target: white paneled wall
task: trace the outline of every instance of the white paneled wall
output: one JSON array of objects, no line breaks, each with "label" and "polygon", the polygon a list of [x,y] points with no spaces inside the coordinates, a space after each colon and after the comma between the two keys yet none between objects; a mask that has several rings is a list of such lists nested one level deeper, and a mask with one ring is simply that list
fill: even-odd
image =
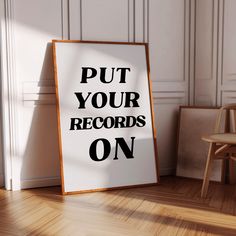
[{"label": "white paneled wall", "polygon": [[[4,136],[5,134],[6,186],[10,188],[10,178],[15,189],[58,184],[60,180],[56,120],[55,99],[55,90],[53,78],[52,62],[51,39],[69,39],[134,42],[148,42],[150,51],[151,77],[153,84],[153,93],[158,140],[158,146],[161,174],[171,174],[175,172],[176,138],[179,105],[213,105],[235,101],[236,97],[236,63],[236,29],[234,25],[236,6],[236,0],[118,0],[6,0],[1,2],[1,50],[4,113],[3,119],[11,125],[5,124]],[[1,160],[0,162],[0,182],[1,178]]]}]

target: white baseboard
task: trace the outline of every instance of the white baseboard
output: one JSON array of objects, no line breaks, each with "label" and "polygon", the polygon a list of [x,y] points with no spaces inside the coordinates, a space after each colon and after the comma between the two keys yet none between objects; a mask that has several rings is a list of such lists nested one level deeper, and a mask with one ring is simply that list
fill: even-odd
[{"label": "white baseboard", "polygon": [[160,176],[175,175],[176,169],[177,168],[171,167],[169,168],[161,168],[160,171]]},{"label": "white baseboard", "polygon": [[[43,187],[56,186],[61,185],[61,182],[60,177],[49,177],[45,178],[40,178],[24,180],[21,181],[21,189],[27,189],[32,188]],[[161,168],[160,171],[160,175],[162,176],[171,175],[175,174],[175,168]],[[3,175],[0,174],[0,185],[1,187],[1,182],[3,185]],[[2,182],[1,181],[2,179]]]},{"label": "white baseboard", "polygon": [[59,176],[58,178],[57,176],[55,177],[38,178],[33,179],[23,180],[21,180],[21,189],[27,189],[32,188],[43,187],[56,186],[61,185],[61,181]]},{"label": "white baseboard", "polygon": [[1,172],[0,174],[0,187],[3,187],[4,185],[4,176]]}]

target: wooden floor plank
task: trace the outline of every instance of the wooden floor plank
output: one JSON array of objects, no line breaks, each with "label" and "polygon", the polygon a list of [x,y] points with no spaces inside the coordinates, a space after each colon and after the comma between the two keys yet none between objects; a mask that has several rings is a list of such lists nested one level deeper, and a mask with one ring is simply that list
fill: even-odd
[{"label": "wooden floor plank", "polygon": [[213,235],[236,235],[236,189],[235,185],[222,185],[218,183],[211,183],[207,199],[200,198],[201,181],[174,177],[162,177],[160,185],[149,187],[91,193],[69,196],[61,196],[59,187],[43,188],[11,192],[0,189],[0,235],[39,235],[46,236],[53,235],[106,236],[131,235],[152,236],[156,235],[161,236],[175,235],[184,236],[198,235],[202,236]]}]

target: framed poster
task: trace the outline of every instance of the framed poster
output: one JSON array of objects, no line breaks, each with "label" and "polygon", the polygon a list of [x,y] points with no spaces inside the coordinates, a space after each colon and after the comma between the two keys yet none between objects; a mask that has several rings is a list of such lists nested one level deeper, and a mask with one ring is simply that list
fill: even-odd
[{"label": "framed poster", "polygon": [[[209,147],[209,143],[205,142],[201,140],[201,136],[213,133],[219,109],[212,107],[193,107],[183,106],[180,107],[179,128],[178,147],[177,168],[176,175],[179,176],[192,178],[199,179],[203,179],[204,172],[206,164],[207,156]],[[213,161],[211,175],[211,180],[220,182],[222,179],[222,160]]]},{"label": "framed poster", "polygon": [[154,117],[151,95],[149,72],[148,49],[147,44],[141,43],[124,43],[102,42],[53,40],[54,67],[56,88],[61,169],[62,189],[63,194],[92,191],[98,191],[110,189],[153,184],[158,183],[158,178],[156,138],[154,123]]}]

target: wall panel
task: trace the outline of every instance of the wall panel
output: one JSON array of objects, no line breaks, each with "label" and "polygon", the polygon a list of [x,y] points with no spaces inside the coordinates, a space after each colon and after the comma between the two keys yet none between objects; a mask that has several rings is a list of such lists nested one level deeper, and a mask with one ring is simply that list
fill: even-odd
[{"label": "wall panel", "polygon": [[185,77],[184,73],[185,59],[184,61],[185,53],[185,0],[175,0],[177,1],[167,0],[164,1],[160,0],[149,0],[149,23],[148,27],[149,29],[148,34],[149,34],[148,38],[150,45],[150,55],[152,75],[152,80],[163,82],[184,81]]},{"label": "wall panel", "polygon": [[129,0],[122,0],[118,1],[114,0],[102,0],[98,1],[94,0],[70,0],[70,31],[71,39],[91,40],[112,41],[133,41],[134,37],[133,26],[133,1]]},{"label": "wall panel", "polygon": [[217,1],[212,0],[200,1],[202,0],[197,0],[195,8],[196,12],[196,17],[195,40],[195,88],[194,101],[195,105],[203,105],[212,106],[216,105],[217,89],[216,85],[217,83],[217,35],[218,31],[217,27],[218,21],[218,6]]},{"label": "wall panel", "polygon": [[234,91],[230,92],[230,91],[228,92],[222,92],[222,105],[236,103],[236,92]]},{"label": "wall panel", "polygon": [[41,0],[23,0],[21,1],[14,1],[14,53],[15,75],[19,85],[19,108],[20,112],[19,117],[19,146],[18,155],[19,159],[17,163],[13,165],[14,173],[13,180],[20,179],[19,187],[17,181],[13,181],[14,189],[60,184],[58,143],[57,130],[57,124],[55,104],[50,100],[45,102],[44,96],[55,96],[51,40],[65,38],[67,34],[65,20],[62,7],[65,7],[65,1],[51,0],[53,1]]},{"label": "wall panel", "polygon": [[220,7],[220,17],[222,23],[220,26],[219,40],[221,44],[219,46],[221,54],[221,58],[219,66],[220,70],[219,71],[219,103],[225,103],[225,95],[230,93],[232,98],[232,94],[236,94],[236,43],[235,45],[236,39],[236,29],[234,23],[236,19],[235,13],[236,9],[236,1],[232,0],[222,0]]},{"label": "wall panel", "polygon": [[156,125],[157,131],[157,137],[158,149],[160,168],[160,175],[166,175],[175,174],[176,165],[177,141],[177,134],[179,106],[185,105],[185,101],[184,97],[182,93],[175,93],[172,97],[168,94],[160,94],[160,96],[155,96],[154,100],[155,118]]},{"label": "wall panel", "polygon": [[236,57],[236,48],[235,44],[236,40],[236,33],[235,22],[236,18],[235,15],[236,5],[236,1],[232,0],[226,0],[228,1],[224,1],[224,6],[223,4],[224,10],[224,24],[223,28],[224,32],[223,36],[224,40],[223,45],[223,83],[227,83],[236,82],[236,69],[235,65]]}]

